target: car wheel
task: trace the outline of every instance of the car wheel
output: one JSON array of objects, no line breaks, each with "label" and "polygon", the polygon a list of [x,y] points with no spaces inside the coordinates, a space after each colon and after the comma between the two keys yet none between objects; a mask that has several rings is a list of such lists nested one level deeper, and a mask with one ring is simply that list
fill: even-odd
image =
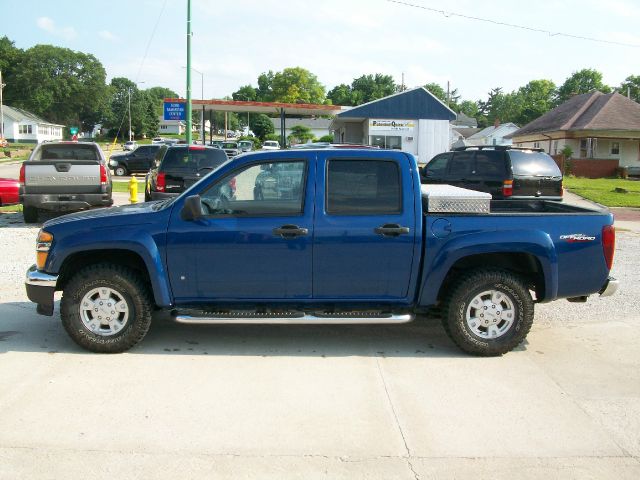
[{"label": "car wheel", "polygon": [[75,274],[64,287],[61,303],[61,318],[65,330],[78,345],[90,351],[101,353],[118,353],[128,350],[141,341],[149,330],[153,305],[151,293],[147,285],[136,271],[124,266],[109,264],[97,264],[86,267]]},{"label": "car wheel", "polygon": [[23,214],[24,222],[27,223],[36,223],[38,220],[38,209],[34,207],[28,206],[30,207],[24,206],[23,209]]},{"label": "car wheel", "polygon": [[534,303],[526,285],[517,275],[501,270],[477,270],[458,280],[445,303],[442,321],[447,334],[464,352],[480,356],[498,356],[513,350],[525,339],[532,325],[534,314]]},{"label": "car wheel", "polygon": [[127,170],[126,168],[122,166],[119,166],[114,169],[115,176],[124,176],[127,174]]}]

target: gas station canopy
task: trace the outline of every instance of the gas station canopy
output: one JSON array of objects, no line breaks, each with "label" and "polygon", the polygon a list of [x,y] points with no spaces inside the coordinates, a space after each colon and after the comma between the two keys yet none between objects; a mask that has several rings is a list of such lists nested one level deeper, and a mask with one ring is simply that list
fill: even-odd
[{"label": "gas station canopy", "polygon": [[[209,100],[202,100],[192,99],[192,108],[196,111],[200,111],[204,105],[204,111],[211,111],[234,112],[238,113],[243,112],[299,116],[310,116],[335,115],[350,108],[341,106],[316,104],[270,102],[250,101],[222,100],[213,99]],[[164,103],[186,103],[186,99],[176,98],[165,98]]]}]

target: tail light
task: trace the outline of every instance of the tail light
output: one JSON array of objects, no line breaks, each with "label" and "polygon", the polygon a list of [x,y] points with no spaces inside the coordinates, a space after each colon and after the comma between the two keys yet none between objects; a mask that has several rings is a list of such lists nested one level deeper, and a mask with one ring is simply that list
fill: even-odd
[{"label": "tail light", "polygon": [[106,185],[108,181],[107,174],[107,170],[105,165],[101,164],[100,167],[100,180],[102,185]]},{"label": "tail light", "polygon": [[504,197],[511,197],[513,193],[513,180],[504,180],[502,189],[502,193]]},{"label": "tail light", "polygon": [[602,228],[602,243],[604,256],[606,264],[608,269],[611,270],[613,262],[615,247],[615,229],[614,225],[607,225]]},{"label": "tail light", "polygon": [[19,173],[19,183],[22,185],[26,184],[25,183],[25,167],[24,162],[21,166]]},{"label": "tail light", "polygon": [[156,190],[160,192],[164,192],[165,191],[166,183],[166,177],[164,172],[160,172],[157,176],[156,183]]}]

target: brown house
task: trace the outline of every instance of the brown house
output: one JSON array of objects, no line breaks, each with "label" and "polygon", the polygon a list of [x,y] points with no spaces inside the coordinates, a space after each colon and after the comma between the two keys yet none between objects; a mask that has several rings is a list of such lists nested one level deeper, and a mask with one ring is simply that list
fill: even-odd
[{"label": "brown house", "polygon": [[550,155],[558,155],[567,144],[572,150],[570,169],[574,175],[594,178],[615,175],[618,166],[640,167],[640,104],[633,101],[617,93],[605,94],[596,91],[588,94],[577,95],[549,112],[511,134],[515,146],[543,148]]}]

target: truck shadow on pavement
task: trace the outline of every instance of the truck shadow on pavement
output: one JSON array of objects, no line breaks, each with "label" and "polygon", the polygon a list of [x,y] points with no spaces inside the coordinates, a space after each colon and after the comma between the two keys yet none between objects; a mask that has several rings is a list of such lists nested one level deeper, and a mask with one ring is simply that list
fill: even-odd
[{"label": "truck shadow on pavement", "polygon": [[[421,317],[411,323],[399,325],[217,325],[196,326],[177,324],[165,312],[155,315],[150,331],[142,342],[127,353],[132,354],[176,355],[249,356],[276,357],[281,356],[330,357],[358,356],[373,357],[462,357],[466,356],[449,340],[437,318]],[[29,302],[0,302],[0,354],[11,352],[38,352],[50,354],[91,354],[75,344],[66,333],[60,321],[58,301],[53,318],[41,316],[35,312],[35,305]]]}]

